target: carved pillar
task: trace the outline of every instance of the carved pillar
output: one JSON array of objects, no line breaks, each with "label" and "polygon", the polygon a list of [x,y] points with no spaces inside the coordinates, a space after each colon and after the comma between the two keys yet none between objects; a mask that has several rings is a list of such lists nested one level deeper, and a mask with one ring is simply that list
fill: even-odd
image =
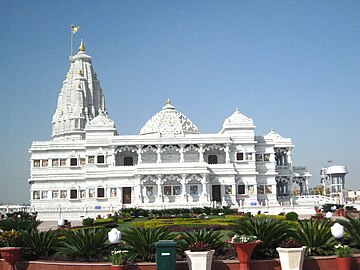
[{"label": "carved pillar", "polygon": [[162,182],[162,175],[157,175],[157,182],[156,180],[157,186],[157,194],[156,201],[160,203],[161,202],[162,204],[162,184],[161,186]]},{"label": "carved pillar", "polygon": [[208,196],[207,187],[207,174],[202,174],[202,178],[201,182],[202,186],[202,195],[201,193],[202,200],[207,201],[207,194]]},{"label": "carved pillar", "polygon": [[187,201],[188,193],[187,195],[186,184],[186,176],[188,175],[184,174],[181,174],[182,179],[181,180],[182,190],[181,194],[183,198]]},{"label": "carved pillar", "polygon": [[230,146],[231,145],[227,144],[225,146],[225,155],[226,153],[225,163],[229,164],[230,162]]},{"label": "carved pillar", "polygon": [[287,163],[290,165],[292,165],[292,158],[291,149],[288,149],[287,152]]},{"label": "carved pillar", "polygon": [[142,164],[142,145],[138,145],[137,148],[138,162],[138,164]]},{"label": "carved pillar", "polygon": [[180,157],[180,163],[183,163],[184,161],[184,149],[185,145],[184,144],[180,144],[180,151],[179,149]]},{"label": "carved pillar", "polygon": [[157,152],[157,163],[161,163],[161,145],[157,145],[156,154]]},{"label": "carved pillar", "polygon": [[198,148],[199,154],[199,162],[204,162],[204,144],[199,144],[199,150]]}]

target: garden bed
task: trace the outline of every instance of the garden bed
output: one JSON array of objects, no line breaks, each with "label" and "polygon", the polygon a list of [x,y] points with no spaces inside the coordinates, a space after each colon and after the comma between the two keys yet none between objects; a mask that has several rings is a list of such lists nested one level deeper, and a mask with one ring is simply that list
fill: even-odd
[{"label": "garden bed", "polygon": [[[65,262],[39,261],[21,261],[16,264],[18,270],[92,270],[110,270],[111,263],[87,263]],[[303,270],[327,270],[334,269],[334,265],[336,265],[335,256],[312,256],[308,257],[305,257]],[[250,263],[251,270],[281,270],[280,264],[278,259],[267,259],[265,260],[252,260]],[[214,260],[213,263],[212,269],[217,270],[238,270],[239,266],[239,262],[236,260]],[[137,263],[129,267],[129,270],[156,270],[156,263]],[[360,254],[354,254],[352,262],[352,270],[356,270],[360,269]],[[183,261],[176,262],[176,270],[188,270],[187,262]],[[0,260],[0,270],[6,270],[9,266],[2,260]]]}]

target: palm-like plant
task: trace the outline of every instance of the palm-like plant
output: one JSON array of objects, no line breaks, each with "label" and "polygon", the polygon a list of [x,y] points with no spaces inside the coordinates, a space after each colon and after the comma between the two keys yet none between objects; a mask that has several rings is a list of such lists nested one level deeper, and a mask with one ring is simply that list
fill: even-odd
[{"label": "palm-like plant", "polygon": [[252,218],[250,217],[244,217],[235,222],[233,232],[239,235],[253,235],[257,237],[257,239],[262,240],[262,245],[257,246],[254,251],[254,257],[260,258],[267,257],[273,257],[277,254],[276,249],[279,245],[280,242],[286,239],[293,234],[294,230],[288,223],[283,221],[283,220],[265,217]]},{"label": "palm-like plant", "polygon": [[317,220],[311,219],[309,220],[303,220],[298,222],[298,227],[295,233],[295,238],[301,242],[305,246],[307,246],[307,255],[325,255],[329,253],[333,248],[336,243],[335,239],[331,233],[331,226],[334,222],[327,220]]},{"label": "palm-like plant", "polygon": [[184,232],[180,233],[180,236],[178,240],[178,245],[181,252],[182,252],[187,249],[192,244],[200,242],[208,244],[210,248],[215,250],[219,248],[224,244],[221,240],[221,235],[219,231],[208,230],[204,229],[199,229],[201,230],[195,230],[187,232]]},{"label": "palm-like plant", "polygon": [[64,240],[60,243],[60,247],[58,249],[58,254],[61,255],[72,258],[80,257],[85,259],[86,261],[90,261],[98,259],[109,253],[112,247],[107,241],[107,229],[81,229],[83,230],[69,231],[64,231]]},{"label": "palm-like plant", "polygon": [[339,220],[339,221],[345,228],[345,232],[350,236],[352,244],[353,244],[358,248],[360,248],[360,217],[356,218],[348,215],[346,216],[347,220]]},{"label": "palm-like plant", "polygon": [[155,243],[160,240],[169,240],[173,238],[171,233],[165,228],[148,228],[132,227],[122,232],[122,239],[125,243],[125,247],[128,251],[129,256],[129,260],[133,261],[137,260],[144,261],[155,261],[155,255],[156,251],[155,247]]},{"label": "palm-like plant", "polygon": [[37,259],[46,257],[51,255],[55,253],[59,242],[57,233],[53,231],[41,232],[34,230],[30,232],[26,231],[23,231],[23,238],[25,253],[30,259]]}]

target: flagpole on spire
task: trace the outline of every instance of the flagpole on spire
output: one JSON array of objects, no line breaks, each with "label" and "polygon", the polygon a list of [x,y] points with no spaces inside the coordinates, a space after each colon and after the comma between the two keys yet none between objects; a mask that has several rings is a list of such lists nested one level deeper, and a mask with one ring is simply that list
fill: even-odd
[{"label": "flagpole on spire", "polygon": [[70,56],[73,56],[73,37],[76,32],[80,29],[80,26],[78,26],[70,25],[71,30],[70,49]]}]

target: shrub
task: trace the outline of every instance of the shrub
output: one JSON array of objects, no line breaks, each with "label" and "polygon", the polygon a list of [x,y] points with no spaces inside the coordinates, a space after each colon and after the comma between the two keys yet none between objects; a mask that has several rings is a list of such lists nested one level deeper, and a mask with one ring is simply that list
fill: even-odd
[{"label": "shrub", "polygon": [[327,255],[331,253],[335,243],[335,239],[331,233],[331,228],[332,222],[328,220],[317,220],[312,219],[308,220],[303,220],[298,222],[298,226],[295,234],[295,238],[301,242],[305,246],[307,246],[307,255]]},{"label": "shrub", "polygon": [[197,242],[190,244],[188,248],[191,252],[196,252],[207,251],[211,250],[210,245],[208,243],[200,242]]},{"label": "shrub", "polygon": [[145,228],[131,227],[122,232],[122,239],[126,244],[125,248],[129,251],[129,260],[148,261],[155,261],[155,254],[156,250],[154,244],[160,240],[169,240],[173,238],[172,234],[168,230],[164,228],[154,228],[156,229],[150,228],[149,229]]},{"label": "shrub", "polygon": [[263,241],[261,245],[258,245],[255,249],[253,253],[255,258],[273,257],[277,256],[276,248],[278,247],[280,242],[288,238],[292,234],[294,230],[291,225],[284,221],[279,219],[269,218],[259,218],[255,217],[253,218],[245,217],[236,221],[233,231],[234,233],[240,235],[255,235],[258,239]]},{"label": "shrub", "polygon": [[30,232],[24,231],[23,234],[24,249],[25,256],[32,260],[34,259],[45,258],[51,255],[55,254],[57,248],[59,243],[58,238],[57,232],[51,231],[43,232],[39,232],[34,230]]},{"label": "shrub", "polygon": [[345,228],[345,232],[350,236],[351,240],[352,243],[355,247],[360,248],[360,217],[355,218],[348,215],[346,217],[347,220],[339,220],[339,221]]},{"label": "shrub", "polygon": [[180,233],[180,234],[177,241],[178,245],[179,251],[183,252],[185,250],[192,244],[201,242],[203,243],[207,243],[210,247],[210,248],[215,250],[219,248],[223,245],[223,243],[221,239],[221,233],[218,231],[209,230],[203,229],[198,229],[200,230],[196,230]]},{"label": "shrub", "polygon": [[292,239],[285,240],[281,242],[279,246],[282,248],[297,248],[302,247],[302,245],[299,240],[294,239],[290,238]]},{"label": "shrub", "polygon": [[345,206],[341,204],[324,204],[322,207],[322,211],[326,213],[330,211],[334,211],[331,208],[334,206],[336,206],[336,209],[342,208]]},{"label": "shrub", "polygon": [[285,215],[286,220],[292,220],[290,221],[298,220],[298,214],[295,212],[290,212]]},{"label": "shrub", "polygon": [[60,243],[60,247],[58,249],[58,254],[70,258],[82,258],[86,261],[92,261],[101,258],[105,255],[109,253],[112,247],[107,241],[107,229],[84,229],[80,230],[68,231],[63,231],[64,236],[65,236],[64,240]]},{"label": "shrub", "polygon": [[[0,220],[0,229],[4,231],[11,231],[12,229],[18,231],[27,231],[36,230],[37,228],[41,223],[41,221],[39,221],[35,220],[32,216],[29,216],[29,214],[25,215],[16,215],[15,213],[6,219]],[[6,214],[9,215],[11,214]]]},{"label": "shrub", "polygon": [[93,226],[94,222],[94,219],[89,217],[87,218],[86,218],[82,220],[82,224],[83,226],[87,226],[88,227]]}]

